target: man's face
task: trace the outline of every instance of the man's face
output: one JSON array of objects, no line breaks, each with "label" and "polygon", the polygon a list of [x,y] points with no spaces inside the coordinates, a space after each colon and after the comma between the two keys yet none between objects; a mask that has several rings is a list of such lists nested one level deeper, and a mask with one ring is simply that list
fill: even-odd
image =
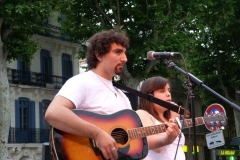
[{"label": "man's face", "polygon": [[119,75],[121,72],[124,66],[124,65],[127,61],[126,52],[126,48],[125,48],[122,46],[115,43],[113,43],[109,52],[110,53],[108,53],[102,57],[102,61],[101,64],[104,68],[104,70],[108,75],[112,76]]}]

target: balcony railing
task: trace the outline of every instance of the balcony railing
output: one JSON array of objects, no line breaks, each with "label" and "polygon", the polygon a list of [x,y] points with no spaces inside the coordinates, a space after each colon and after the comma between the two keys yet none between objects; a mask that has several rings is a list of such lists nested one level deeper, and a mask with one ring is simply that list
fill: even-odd
[{"label": "balcony railing", "polygon": [[13,69],[9,69],[8,72],[8,77],[9,83],[16,84],[20,84],[33,86],[44,87],[55,89],[60,89],[63,85],[70,77],[63,77],[52,75],[44,74],[36,72],[26,71],[19,70]]},{"label": "balcony railing", "polygon": [[32,128],[27,129],[17,128],[10,128],[9,131],[8,143],[40,143],[49,142],[49,137],[50,129],[46,129]]}]

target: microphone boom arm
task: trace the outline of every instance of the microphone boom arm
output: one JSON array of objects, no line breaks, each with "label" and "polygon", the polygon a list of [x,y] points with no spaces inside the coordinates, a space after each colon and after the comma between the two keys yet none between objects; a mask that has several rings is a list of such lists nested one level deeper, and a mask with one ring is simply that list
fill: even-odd
[{"label": "microphone boom arm", "polygon": [[189,78],[193,83],[198,85],[202,87],[220,99],[226,103],[233,108],[240,112],[240,107],[234,103],[231,102],[227,99],[216,92],[207,86],[200,80],[190,73],[188,73],[183,70],[177,66],[173,62],[166,59],[163,61],[169,66],[167,67],[171,69],[173,68],[177,70],[181,73],[187,78],[189,77]]}]

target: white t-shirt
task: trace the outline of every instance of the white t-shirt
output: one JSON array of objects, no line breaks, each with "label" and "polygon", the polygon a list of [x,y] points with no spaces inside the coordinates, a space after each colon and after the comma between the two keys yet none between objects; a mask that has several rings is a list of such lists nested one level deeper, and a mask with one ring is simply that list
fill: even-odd
[{"label": "white t-shirt", "polygon": [[[175,158],[176,150],[177,150],[177,154],[176,156],[176,160],[185,160],[186,158],[182,148],[185,143],[185,138],[183,133],[181,133],[181,136],[178,148],[178,151],[177,148],[178,142],[179,141],[179,137],[178,137],[170,144],[154,150],[150,150],[148,151],[148,155],[143,159],[145,160],[175,160]],[[155,125],[162,124],[161,122],[160,122],[156,119]]]},{"label": "white t-shirt", "polygon": [[80,109],[89,111],[101,114],[111,114],[124,109],[132,109],[131,106],[130,102],[126,95],[119,89],[113,86],[112,81],[105,79],[91,71],[87,71],[89,72],[82,73],[75,76],[69,79],[63,86],[57,94],[56,96],[60,95],[68,99],[73,102],[76,108],[76,109]]}]

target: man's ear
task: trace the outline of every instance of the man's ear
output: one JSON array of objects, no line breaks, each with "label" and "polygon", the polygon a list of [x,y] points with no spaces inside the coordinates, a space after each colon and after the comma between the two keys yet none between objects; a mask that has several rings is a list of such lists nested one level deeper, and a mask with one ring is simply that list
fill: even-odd
[{"label": "man's ear", "polygon": [[102,56],[99,55],[99,53],[95,53],[96,58],[100,61],[102,61]]}]

